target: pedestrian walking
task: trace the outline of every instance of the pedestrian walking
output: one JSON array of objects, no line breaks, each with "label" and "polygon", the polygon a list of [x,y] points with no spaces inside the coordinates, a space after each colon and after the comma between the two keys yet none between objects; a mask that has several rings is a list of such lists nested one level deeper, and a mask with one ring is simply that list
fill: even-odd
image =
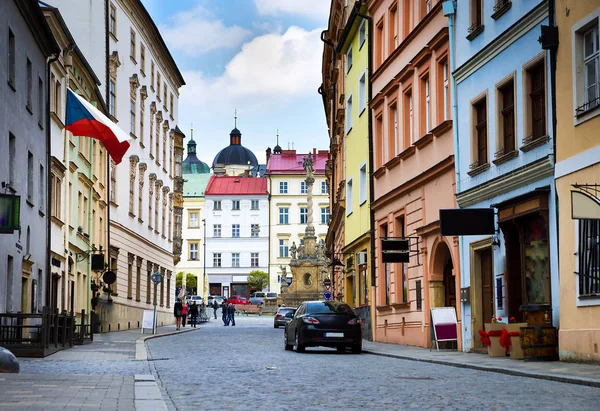
[{"label": "pedestrian walking", "polygon": [[182,312],[183,306],[180,298],[177,298],[176,302],[174,305],[174,316],[176,320],[176,330],[179,330],[181,326],[182,316]]},{"label": "pedestrian walking", "polygon": [[235,326],[235,311],[236,311],[235,307],[231,302],[227,310],[228,314],[228,322],[229,322],[233,325],[231,326]]},{"label": "pedestrian walking", "polygon": [[195,300],[192,304],[190,307],[190,323],[191,327],[196,328],[198,312],[198,307]]},{"label": "pedestrian walking", "polygon": [[185,329],[188,313],[188,307],[187,303],[183,303],[185,304],[182,304],[182,325]]},{"label": "pedestrian walking", "polygon": [[217,319],[217,311],[219,306],[217,301],[216,298],[215,298],[212,305],[213,307],[214,319]]},{"label": "pedestrian walking", "polygon": [[222,311],[222,319],[225,326],[229,325],[228,324],[228,305],[226,300],[223,300],[221,307]]}]

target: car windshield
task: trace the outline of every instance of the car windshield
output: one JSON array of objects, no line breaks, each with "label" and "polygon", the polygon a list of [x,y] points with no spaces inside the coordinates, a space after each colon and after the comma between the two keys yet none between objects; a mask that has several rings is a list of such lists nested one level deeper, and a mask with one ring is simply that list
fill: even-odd
[{"label": "car windshield", "polygon": [[328,302],[322,302],[308,303],[306,307],[306,312],[310,314],[317,313],[324,313],[347,314],[353,314],[352,310],[346,303],[332,302],[326,301]]},{"label": "car windshield", "polygon": [[267,297],[271,298],[272,297],[277,297],[277,293],[271,292],[273,293],[267,293]]}]

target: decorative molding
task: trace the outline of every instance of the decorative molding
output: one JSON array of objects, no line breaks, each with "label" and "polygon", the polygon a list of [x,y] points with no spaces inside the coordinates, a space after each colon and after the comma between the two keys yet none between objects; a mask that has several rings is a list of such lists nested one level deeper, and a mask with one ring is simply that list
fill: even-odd
[{"label": "decorative molding", "polygon": [[528,164],[518,169],[457,194],[456,196],[458,207],[463,208],[468,207],[479,203],[483,201],[500,195],[506,193],[548,177],[553,177],[554,169],[550,156],[547,156],[537,161]]},{"label": "decorative molding", "polygon": [[113,51],[109,58],[109,70],[110,76],[112,80],[116,81],[117,75],[117,69],[120,67],[121,63],[119,58],[118,51]]},{"label": "decorative molding", "polygon": [[428,132],[428,133],[421,137],[413,143],[415,147],[416,147],[420,150],[424,148],[426,146],[433,141],[433,136],[432,132]]},{"label": "decorative molding", "polygon": [[130,92],[131,98],[135,99],[137,94],[137,89],[139,88],[140,84],[138,79],[138,75],[135,73],[129,78],[130,88]]}]

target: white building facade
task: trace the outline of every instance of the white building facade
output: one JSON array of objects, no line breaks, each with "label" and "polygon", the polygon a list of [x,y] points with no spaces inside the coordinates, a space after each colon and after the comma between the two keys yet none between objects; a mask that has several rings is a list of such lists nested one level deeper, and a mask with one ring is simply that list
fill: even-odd
[{"label": "white building facade", "polygon": [[209,293],[226,297],[237,295],[248,297],[253,290],[246,284],[250,271],[258,270],[268,273],[269,251],[269,198],[266,178],[212,176],[205,191],[205,211],[204,216],[207,229],[206,242],[206,269],[209,286]]},{"label": "white building facade", "polygon": [[[291,271],[289,266],[290,258],[289,250],[294,242],[298,248],[304,238],[308,216],[308,203],[307,199],[308,187],[305,182],[306,174],[302,164],[304,159],[308,154],[296,153],[296,150],[283,150],[277,145],[272,154],[268,153],[266,176],[269,178],[269,191],[271,195],[270,208],[270,250],[269,255],[270,291],[280,292],[280,284],[284,266],[289,278]],[[325,175],[325,166],[328,156],[328,150],[313,150],[313,164],[315,169],[313,190],[313,222],[317,239],[324,242],[328,228],[329,212],[329,198]]]}]

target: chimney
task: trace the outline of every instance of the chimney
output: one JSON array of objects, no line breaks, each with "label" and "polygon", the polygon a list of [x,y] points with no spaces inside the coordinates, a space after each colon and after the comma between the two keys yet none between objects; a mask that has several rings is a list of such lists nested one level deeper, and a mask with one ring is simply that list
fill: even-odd
[{"label": "chimney", "polygon": [[250,176],[250,170],[245,170],[244,173],[244,177],[249,178]]},{"label": "chimney", "polygon": [[266,151],[266,162],[268,163],[269,160],[272,152],[270,147],[268,147]]}]

